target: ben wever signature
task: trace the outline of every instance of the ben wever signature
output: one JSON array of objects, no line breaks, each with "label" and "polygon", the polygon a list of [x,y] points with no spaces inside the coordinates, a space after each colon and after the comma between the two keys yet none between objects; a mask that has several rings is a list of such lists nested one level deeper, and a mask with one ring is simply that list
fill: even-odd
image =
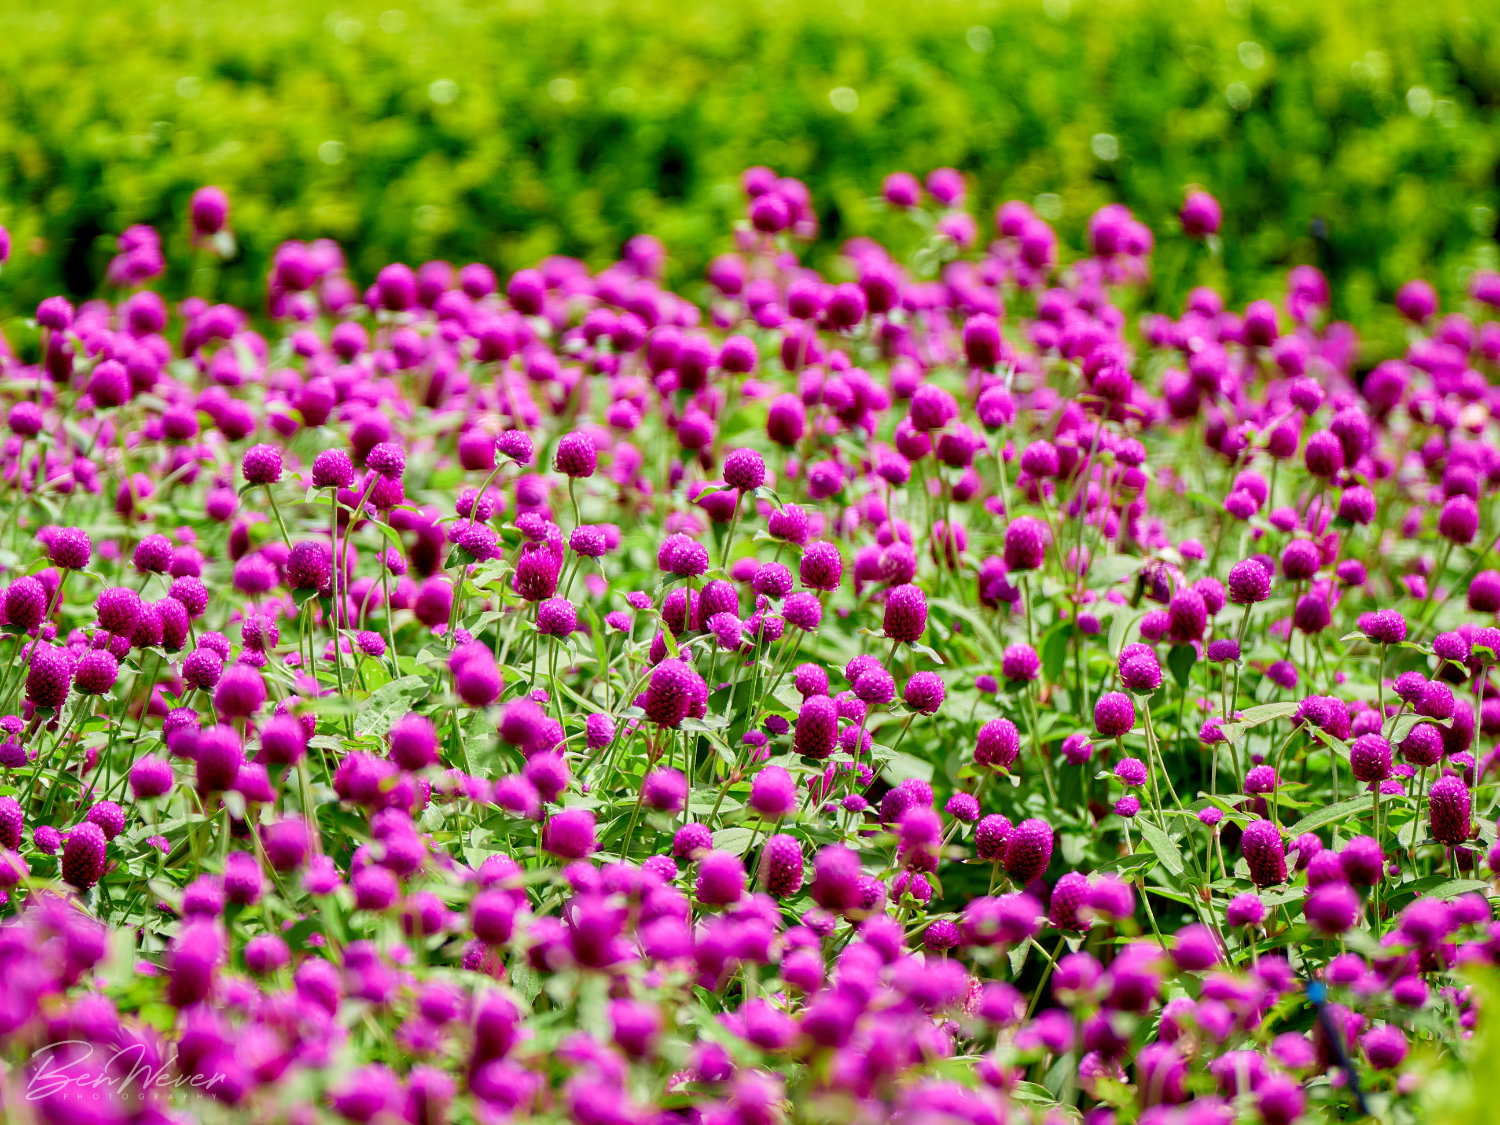
[{"label": "ben wever signature", "polygon": [[[31,1060],[35,1067],[27,1083],[26,1098],[31,1101],[59,1097],[97,1097],[99,1091],[112,1090],[118,1095],[142,1097],[152,1089],[177,1090],[186,1087],[196,1092],[206,1092],[227,1079],[223,1074],[173,1075],[174,1054],[169,1054],[157,1065],[145,1060],[145,1045],[137,1043],[99,1051],[97,1061],[95,1044],[81,1040],[68,1040],[50,1044],[32,1053]],[[67,1048],[81,1049],[64,1061],[58,1061],[56,1053]]]}]

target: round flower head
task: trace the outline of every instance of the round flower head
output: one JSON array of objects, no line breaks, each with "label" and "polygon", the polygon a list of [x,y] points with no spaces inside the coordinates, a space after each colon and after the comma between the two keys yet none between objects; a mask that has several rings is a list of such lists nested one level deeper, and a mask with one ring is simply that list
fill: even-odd
[{"label": "round flower head", "polygon": [[1469,609],[1476,612],[1493,614],[1500,611],[1500,571],[1490,570],[1482,570],[1471,579],[1467,594],[1467,604]]},{"label": "round flower head", "polygon": [[314,486],[321,489],[328,488],[348,488],[353,484],[355,477],[354,467],[348,454],[341,450],[330,449],[319,452],[314,459],[312,473]]},{"label": "round flower head", "polygon": [[707,906],[726,906],[737,902],[743,897],[746,883],[746,873],[739,857],[729,852],[710,850],[699,859],[695,892],[699,902]]},{"label": "round flower head", "polygon": [[495,441],[497,452],[520,465],[529,465],[535,456],[532,440],[526,432],[513,429],[499,434]]},{"label": "round flower head", "polygon": [[686,778],[679,770],[663,767],[659,767],[648,772],[642,782],[641,799],[647,807],[667,812],[678,812],[683,807],[687,794]]},{"label": "round flower head", "polygon": [[740,448],[730,452],[724,461],[723,474],[726,485],[739,491],[754,491],[764,483],[766,472],[764,461],[760,453],[754,449]]},{"label": "round flower head", "polygon": [[979,731],[975,754],[975,762],[979,765],[1008,770],[1015,762],[1020,753],[1020,736],[1017,727],[1009,719],[998,718],[989,721]]},{"label": "round flower head", "polygon": [[1264,903],[1257,895],[1247,892],[1234,897],[1226,907],[1226,921],[1230,927],[1258,927],[1263,923],[1267,915],[1267,910]]},{"label": "round flower head", "polygon": [[73,660],[68,651],[50,646],[38,646],[32,651],[25,683],[25,695],[27,700],[39,709],[60,709],[67,698],[73,673]]},{"label": "round flower head", "polygon": [[1133,729],[1136,718],[1134,704],[1129,696],[1120,692],[1109,692],[1100,697],[1095,706],[1094,715],[1096,730],[1102,738],[1118,738]]},{"label": "round flower head", "polygon": [[[1458,495],[1448,498],[1439,514],[1438,531],[1442,537],[1456,544],[1469,544],[1478,532],[1479,513],[1474,501],[1466,495]],[[1432,581],[1438,580],[1441,576],[1433,574]]]},{"label": "round flower head", "polygon": [[553,468],[569,477],[576,478],[587,478],[593,475],[597,466],[597,452],[591,438],[586,434],[579,431],[574,431],[564,435],[559,441],[554,457]]},{"label": "round flower head", "polygon": [[1005,532],[1003,556],[1007,569],[1015,571],[1034,570],[1040,568],[1044,559],[1049,536],[1047,525],[1034,517],[1022,516],[1011,521]]},{"label": "round flower head", "polygon": [[401,446],[393,442],[379,442],[369,450],[365,457],[365,465],[383,478],[391,480],[398,480],[403,476],[406,465],[406,455]]},{"label": "round flower head", "polygon": [[1438,842],[1452,847],[1467,841],[1472,831],[1472,798],[1468,788],[1462,779],[1451,774],[1447,774],[1433,782],[1429,797],[1429,815],[1431,834]]},{"label": "round flower head", "polygon": [[927,620],[927,604],[925,595],[919,587],[908,584],[892,588],[888,593],[883,623],[886,636],[895,642],[915,643],[925,631]]},{"label": "round flower head", "polygon": [[577,611],[571,602],[563,598],[551,598],[539,603],[537,610],[537,631],[545,636],[567,637],[577,629]]},{"label": "round flower head", "polygon": [[[819,541],[806,545],[799,569],[800,581],[810,590],[830,591],[838,589],[842,576],[842,559],[836,546],[829,542]],[[923,625],[925,628],[925,598],[923,604]]]},{"label": "round flower head", "polygon": [[46,589],[38,579],[29,575],[21,575],[5,591],[4,608],[6,621],[13,627],[27,633],[42,623],[48,607],[48,597]]},{"label": "round flower head", "polygon": [[1030,818],[1019,823],[1009,835],[1006,845],[1003,863],[1006,872],[1017,886],[1023,886],[1040,877],[1049,865],[1053,847],[1053,829],[1045,820]]},{"label": "round flower head", "polygon": [[1358,919],[1360,908],[1360,901],[1357,892],[1345,882],[1334,882],[1321,885],[1313,889],[1304,903],[1304,915],[1312,929],[1327,934],[1341,934],[1352,928]]},{"label": "round flower head", "polygon": [[1392,761],[1392,747],[1385,739],[1376,734],[1366,734],[1355,739],[1350,748],[1350,761],[1351,771],[1356,780],[1367,783],[1377,783],[1385,780],[1391,775]]},{"label": "round flower head", "polygon": [[907,706],[920,714],[935,714],[941,706],[945,697],[945,689],[941,678],[934,672],[917,672],[909,679],[904,689],[903,698]]},{"label": "round flower head", "polygon": [[88,695],[104,695],[112,690],[118,678],[119,666],[115,657],[108,650],[89,650],[80,657],[74,670],[74,686],[82,693]]},{"label": "round flower head", "polygon": [[1127,691],[1139,695],[1148,695],[1161,687],[1163,677],[1160,666],[1154,653],[1149,650],[1128,654],[1122,653],[1119,670],[1121,682]]},{"label": "round flower head", "polygon": [[1015,683],[1024,683],[1036,680],[1041,672],[1041,661],[1034,648],[1026,644],[1016,644],[1007,647],[1002,654],[1001,671],[1006,680]]},{"label": "round flower head", "polygon": [[69,830],[63,852],[60,873],[64,881],[81,890],[87,890],[98,882],[104,871],[107,841],[104,831],[95,823],[86,821]]},{"label": "round flower head", "polygon": [[802,887],[804,876],[804,858],[801,844],[795,837],[785,834],[776,834],[768,838],[760,856],[758,877],[768,893],[777,898],[785,898],[796,894]]},{"label": "round flower head", "polygon": [[1230,571],[1227,586],[1229,600],[1236,605],[1248,605],[1265,600],[1270,595],[1270,575],[1265,566],[1255,559],[1248,559],[1235,564]]},{"label": "round flower head", "polygon": [[552,855],[568,860],[585,858],[597,848],[594,813],[580,809],[567,809],[552,814],[545,827],[543,838],[543,848]]},{"label": "round flower head", "polygon": [[1201,238],[1218,233],[1222,225],[1223,217],[1222,209],[1218,201],[1209,193],[1199,190],[1188,193],[1180,210],[1179,217],[1185,234],[1194,238]]},{"label": "round flower head", "polygon": [[92,541],[86,532],[78,528],[61,528],[56,531],[48,545],[49,558],[53,565],[65,570],[81,570],[86,569],[92,556]]},{"label": "round flower head", "polygon": [[243,456],[241,467],[242,476],[249,485],[269,485],[278,482],[281,478],[283,470],[282,452],[272,445],[260,444],[251,447]]},{"label": "round flower head", "polygon": [[675,728],[688,716],[698,691],[703,686],[701,678],[691,667],[679,660],[668,659],[662,662],[653,670],[644,698],[644,710],[651,721],[661,726]]},{"label": "round flower head", "polygon": [[1267,820],[1257,820],[1248,825],[1243,832],[1241,846],[1252,880],[1258,888],[1285,883],[1287,876],[1284,849],[1280,831],[1275,824]]},{"label": "round flower head", "polygon": [[821,760],[831,756],[837,745],[839,709],[832,699],[825,695],[816,695],[807,697],[802,703],[795,726],[794,739],[794,749],[798,755]]}]

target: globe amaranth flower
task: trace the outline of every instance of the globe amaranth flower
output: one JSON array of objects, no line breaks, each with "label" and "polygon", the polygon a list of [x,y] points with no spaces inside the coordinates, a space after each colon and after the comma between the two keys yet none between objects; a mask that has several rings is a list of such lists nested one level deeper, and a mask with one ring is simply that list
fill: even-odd
[{"label": "globe amaranth flower", "polygon": [[1133,729],[1136,718],[1134,703],[1129,696],[1121,692],[1107,692],[1095,703],[1094,716],[1096,730],[1102,738],[1119,738]]},{"label": "globe amaranth flower", "polygon": [[1003,556],[1007,569],[1014,571],[1026,571],[1041,568],[1049,539],[1048,526],[1041,520],[1028,516],[1021,516],[1011,521],[1005,532]]},{"label": "globe amaranth flower", "polygon": [[909,584],[895,587],[888,592],[884,614],[883,625],[886,636],[894,641],[910,644],[915,643],[925,631],[928,611],[925,594],[918,586]]},{"label": "globe amaranth flower", "polygon": [[597,452],[592,439],[586,434],[580,431],[573,431],[560,438],[554,455],[553,468],[571,478],[579,479],[591,477],[597,469]]},{"label": "globe amaranth flower", "polygon": [[1246,826],[1242,835],[1241,849],[1250,871],[1251,880],[1258,887],[1276,885],[1286,881],[1287,875],[1283,843],[1279,827],[1267,820],[1257,820]]},{"label": "globe amaranth flower", "polygon": [[920,714],[928,715],[936,713],[941,706],[945,697],[945,689],[940,676],[932,672],[917,672],[909,679],[904,689],[903,698],[908,707]]},{"label": "globe amaranth flower", "polygon": [[1263,601],[1270,595],[1270,574],[1264,565],[1255,559],[1246,559],[1234,565],[1230,570],[1227,586],[1229,601],[1237,605],[1248,605]]},{"label": "globe amaranth flower", "polygon": [[1001,671],[1006,680],[1014,683],[1031,682],[1039,677],[1041,669],[1040,657],[1030,645],[1019,643],[1007,647],[1002,654]]},{"label": "globe amaranth flower", "polygon": [[1014,723],[1005,718],[996,718],[986,723],[979,731],[974,758],[977,765],[1007,770],[1015,763],[1020,751],[1020,734]]}]

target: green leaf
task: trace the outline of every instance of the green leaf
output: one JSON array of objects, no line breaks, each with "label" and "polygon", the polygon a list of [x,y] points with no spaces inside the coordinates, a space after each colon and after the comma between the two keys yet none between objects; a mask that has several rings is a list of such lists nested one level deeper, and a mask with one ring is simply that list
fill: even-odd
[{"label": "green leaf", "polygon": [[1185,870],[1185,862],[1181,853],[1174,841],[1158,827],[1143,817],[1137,820],[1137,825],[1143,838],[1166,869],[1175,876],[1182,876]]},{"label": "green leaf", "polygon": [[1144,874],[1158,864],[1158,856],[1153,852],[1138,852],[1116,858],[1098,866],[1095,872],[1114,872],[1130,881]]},{"label": "green leaf", "polygon": [[1258,705],[1243,709],[1238,714],[1236,722],[1248,726],[1254,726],[1267,721],[1291,717],[1296,714],[1300,704],[1296,702],[1281,702]]},{"label": "green leaf", "polygon": [[1333,824],[1347,817],[1372,807],[1371,798],[1367,795],[1362,795],[1320,808],[1297,822],[1288,829],[1288,834],[1293,837]]},{"label": "green leaf", "polygon": [[1198,659],[1196,650],[1190,645],[1176,645],[1169,652],[1167,658],[1167,665],[1179,687],[1185,689],[1190,681],[1193,669]]},{"label": "green leaf", "polygon": [[356,733],[362,736],[369,735],[383,737],[397,718],[410,710],[413,701],[428,694],[430,690],[428,680],[419,676],[406,676],[383,685],[362,702],[356,713],[354,724]]},{"label": "green leaf", "polygon": [[1144,615],[1125,611],[1115,615],[1111,626],[1108,644],[1109,653],[1117,658],[1122,648],[1130,627]]},{"label": "green leaf", "polygon": [[1070,620],[1059,624],[1051,629],[1043,640],[1041,654],[1044,672],[1049,682],[1055,682],[1061,677],[1066,661],[1068,645],[1074,631],[1074,624]]},{"label": "green leaf", "polygon": [[754,834],[751,829],[740,827],[731,827],[716,832],[713,837],[715,849],[743,856],[747,851]]}]

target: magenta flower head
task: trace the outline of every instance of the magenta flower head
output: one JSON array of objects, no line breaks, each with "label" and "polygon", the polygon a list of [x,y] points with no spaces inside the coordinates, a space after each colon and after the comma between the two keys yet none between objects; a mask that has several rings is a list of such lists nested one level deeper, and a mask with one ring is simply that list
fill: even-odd
[{"label": "magenta flower head", "polygon": [[206,186],[198,189],[193,193],[189,203],[189,215],[194,234],[202,236],[218,234],[227,224],[230,203],[227,194],[218,186]]},{"label": "magenta flower head", "polygon": [[888,593],[883,620],[885,635],[893,641],[914,644],[922,635],[927,625],[927,604],[925,595],[919,587],[910,584],[893,587]]},{"label": "magenta flower head", "polygon": [[729,453],[724,462],[723,475],[726,485],[740,491],[752,491],[760,487],[765,482],[766,470],[762,456],[758,451],[748,448],[739,448]]},{"label": "magenta flower head", "polygon": [[924,671],[913,674],[904,688],[903,699],[907,706],[918,713],[928,715],[936,713],[943,703],[945,696],[945,687],[939,674]]},{"label": "magenta flower head", "polygon": [[115,657],[108,650],[88,650],[79,658],[74,670],[74,685],[78,691],[86,695],[104,695],[112,690],[118,678],[119,666]]},{"label": "magenta flower head", "polygon": [[408,713],[393,724],[389,733],[390,758],[405,770],[419,770],[438,762],[438,742],[436,730],[431,721],[424,716],[414,713]]},{"label": "magenta flower head", "polygon": [[355,477],[354,466],[348,454],[342,450],[328,449],[318,453],[314,459],[312,473],[314,486],[320,489],[329,488],[348,488],[353,484]]},{"label": "magenta flower head", "polygon": [[586,434],[580,431],[574,431],[564,435],[559,441],[553,460],[553,468],[571,478],[587,478],[593,475],[597,466],[597,452],[592,439]]},{"label": "magenta flower head", "polygon": [[1007,647],[1002,653],[1001,670],[1006,680],[1012,683],[1030,683],[1040,676],[1041,666],[1040,657],[1031,645],[1019,643]]},{"label": "magenta flower head", "polygon": [[67,699],[74,668],[72,656],[68,650],[48,645],[34,647],[31,655],[25,683],[25,695],[27,700],[39,709],[59,709]]},{"label": "magenta flower head", "polygon": [[274,446],[266,444],[258,444],[247,450],[242,459],[241,469],[242,475],[247,483],[255,485],[269,485],[278,482],[281,478],[283,470],[282,452]]},{"label": "magenta flower head", "polygon": [[1241,848],[1250,872],[1251,881],[1258,887],[1265,887],[1285,883],[1287,876],[1284,848],[1280,830],[1272,821],[1261,819],[1247,825],[1242,835]]},{"label": "magenta flower head", "polygon": [[1095,704],[1094,715],[1096,731],[1102,738],[1118,738],[1129,732],[1135,724],[1136,716],[1134,705],[1129,695],[1121,692],[1107,692]]},{"label": "magenta flower head", "polygon": [[543,847],[548,853],[565,860],[575,860],[585,858],[596,850],[595,819],[593,812],[581,809],[565,809],[553,814],[544,826]]},{"label": "magenta flower head", "polygon": [[821,760],[831,756],[837,746],[838,728],[838,707],[832,699],[825,695],[812,695],[803,701],[795,726],[794,747],[799,755]]},{"label": "magenta flower head", "polygon": [[707,906],[726,906],[737,902],[743,897],[746,884],[746,873],[739,857],[729,852],[711,850],[699,859],[695,892],[699,902]]},{"label": "magenta flower head", "polygon": [[1358,893],[1347,883],[1340,881],[1322,884],[1313,889],[1304,903],[1304,915],[1309,925],[1319,932],[1332,935],[1344,933],[1355,925],[1360,912],[1360,901]]},{"label": "magenta flower head", "polygon": [[658,767],[648,772],[642,782],[641,799],[647,807],[666,812],[673,813],[681,810],[687,798],[687,780],[680,771],[667,767]]},{"label": "magenta flower head", "polygon": [[1004,869],[1016,885],[1023,886],[1040,877],[1047,869],[1052,854],[1054,837],[1053,829],[1046,821],[1036,818],[1030,818],[1020,822],[1009,835],[1003,860]]},{"label": "magenta flower head", "polygon": [[[799,569],[800,578],[804,586],[811,590],[830,591],[838,589],[841,583],[843,562],[837,547],[833,544],[825,541],[817,541],[806,545]],[[923,624],[925,627],[925,598],[923,608]]]},{"label": "magenta flower head", "polygon": [[1196,190],[1188,193],[1179,214],[1184,233],[1193,238],[1202,238],[1218,233],[1222,225],[1223,215],[1221,206],[1215,197],[1204,191]]},{"label": "magenta flower head", "polygon": [[550,598],[537,605],[537,632],[545,636],[567,637],[576,630],[578,624],[577,611],[571,602],[563,598]]},{"label": "magenta flower head", "polygon": [[92,542],[87,532],[77,528],[60,528],[54,534],[48,544],[49,560],[56,566],[65,570],[86,570],[92,556]]},{"label": "magenta flower head", "polygon": [[1405,640],[1407,633],[1407,625],[1403,616],[1397,610],[1388,609],[1369,612],[1360,615],[1357,622],[1358,628],[1370,642],[1383,645],[1398,644]]},{"label": "magenta flower head", "polygon": [[863,897],[861,887],[863,873],[857,853],[842,844],[829,844],[821,848],[814,859],[814,876],[810,894],[818,905],[837,914],[845,914],[860,907]]},{"label": "magenta flower head", "polygon": [[[1455,544],[1469,544],[1478,532],[1479,514],[1475,501],[1468,496],[1461,494],[1448,498],[1440,512],[1438,522],[1438,531],[1442,537]],[[1442,575],[1434,574],[1430,580],[1434,582],[1439,581]]]},{"label": "magenta flower head", "polygon": [[1236,605],[1248,605],[1263,601],[1269,596],[1271,579],[1270,573],[1260,561],[1252,558],[1236,563],[1230,570],[1227,586],[1229,600]]},{"label": "magenta flower head", "polygon": [[525,431],[513,429],[502,433],[495,439],[496,451],[519,465],[529,465],[534,457],[534,449],[532,439]]},{"label": "magenta flower head", "polygon": [[1452,774],[1446,774],[1433,783],[1429,797],[1429,815],[1431,832],[1434,839],[1451,847],[1466,842],[1472,831],[1472,799],[1469,789],[1462,779]]},{"label": "magenta flower head", "polygon": [[1049,538],[1047,526],[1043,521],[1029,516],[1021,516],[1011,521],[1005,532],[1003,556],[1006,567],[1014,572],[1039,569],[1043,562]]},{"label": "magenta flower head", "polygon": [[804,857],[801,844],[795,837],[785,834],[777,834],[769,837],[761,854],[758,873],[761,883],[773,897],[784,898],[796,894],[801,888],[804,877]]},{"label": "magenta flower head", "polygon": [[689,715],[697,698],[702,694],[706,696],[706,686],[697,672],[681,660],[670,659],[660,662],[652,672],[644,698],[644,710],[651,721],[663,727],[675,728]]},{"label": "magenta flower head", "polygon": [[1434,315],[1438,307],[1438,299],[1436,291],[1430,283],[1422,279],[1414,279],[1404,284],[1397,293],[1395,303],[1397,309],[1403,317],[1416,323],[1422,323]]},{"label": "magenta flower head", "polygon": [[214,703],[219,714],[227,718],[247,718],[257,713],[266,702],[266,688],[261,673],[251,666],[241,663],[237,663],[225,669],[215,688]]},{"label": "magenta flower head", "polygon": [[1355,739],[1350,748],[1350,762],[1352,775],[1361,782],[1376,783],[1386,780],[1391,774],[1393,757],[1391,744],[1378,734],[1364,734]]},{"label": "magenta flower head", "polygon": [[21,575],[6,590],[4,598],[5,619],[12,628],[27,633],[42,623],[48,607],[48,594],[41,581],[31,575]]},{"label": "magenta flower head", "polygon": [[86,821],[69,830],[62,855],[60,872],[64,881],[81,890],[86,890],[97,883],[104,872],[107,842],[104,831],[96,824],[90,821]]},{"label": "magenta flower head", "polygon": [[978,765],[1009,770],[1019,756],[1020,746],[1019,731],[1013,722],[1005,718],[996,718],[986,723],[979,731],[975,752],[975,761]]},{"label": "magenta flower head", "polygon": [[762,817],[769,820],[777,820],[789,814],[795,807],[797,796],[797,787],[790,774],[782,766],[770,765],[762,769],[753,779],[747,806]]}]

